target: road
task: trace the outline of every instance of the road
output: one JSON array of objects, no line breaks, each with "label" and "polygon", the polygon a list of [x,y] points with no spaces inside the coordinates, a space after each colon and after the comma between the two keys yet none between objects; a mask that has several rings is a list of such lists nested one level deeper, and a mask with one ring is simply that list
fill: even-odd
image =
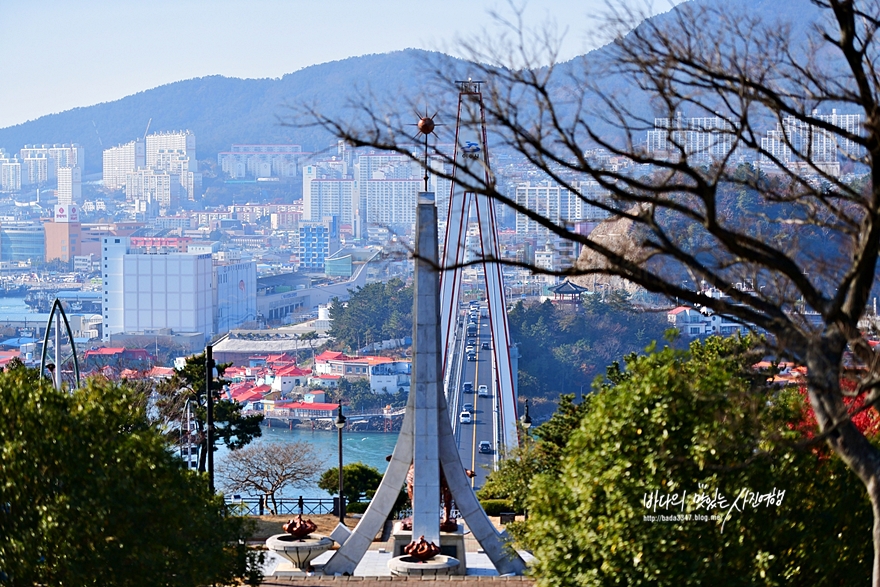
[{"label": "road", "polygon": [[[476,490],[483,486],[487,474],[493,469],[496,456],[495,448],[497,436],[495,418],[497,407],[497,396],[493,379],[493,360],[491,347],[492,343],[488,318],[477,316],[477,335],[469,337],[464,336],[468,319],[465,313],[458,336],[461,343],[457,350],[461,359],[460,364],[460,373],[452,379],[458,382],[455,397],[450,399],[450,408],[454,431],[458,443],[460,457],[464,467],[478,473],[471,481],[472,485]],[[465,347],[469,344],[474,344],[476,356],[476,361],[466,360]],[[491,451],[487,453],[479,451],[480,441],[490,442]],[[471,413],[471,423],[461,422],[461,414],[464,410]],[[471,393],[465,391],[465,383],[472,383]],[[486,386],[487,392],[481,396],[479,392],[480,386]],[[471,410],[465,410],[466,404],[472,404]],[[489,349],[482,348],[484,343],[488,343]],[[485,310],[481,307],[481,315]]]}]

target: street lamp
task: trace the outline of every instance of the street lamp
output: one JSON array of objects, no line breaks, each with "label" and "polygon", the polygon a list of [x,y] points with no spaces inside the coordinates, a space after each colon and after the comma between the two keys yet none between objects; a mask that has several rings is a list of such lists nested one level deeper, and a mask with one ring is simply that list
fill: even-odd
[{"label": "street lamp", "polygon": [[339,467],[338,466],[339,494],[338,504],[339,522],[344,525],[345,511],[345,500],[343,492],[343,459],[342,432],[347,421],[342,412],[342,404],[340,400],[337,417],[335,423],[338,433]]},{"label": "street lamp", "polygon": [[[525,440],[527,449],[528,445],[529,430],[532,424],[532,422],[529,413],[529,401],[527,398],[525,401],[525,408],[524,413],[520,420],[522,428],[525,430],[526,439]],[[524,509],[524,519],[528,520],[528,515],[527,510]]]},{"label": "street lamp", "polygon": [[524,413],[520,420],[521,424],[527,435],[528,435],[528,431],[532,424],[532,422],[529,413],[529,401],[527,398],[525,401],[525,408]]}]

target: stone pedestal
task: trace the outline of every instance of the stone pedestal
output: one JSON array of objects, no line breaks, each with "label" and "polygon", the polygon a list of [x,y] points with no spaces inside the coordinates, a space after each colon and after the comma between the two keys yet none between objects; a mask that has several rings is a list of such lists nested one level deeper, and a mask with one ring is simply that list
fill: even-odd
[{"label": "stone pedestal", "polygon": [[394,557],[388,562],[388,566],[393,576],[442,576],[456,574],[463,574],[457,571],[463,565],[455,558],[441,554],[435,556],[431,559],[426,561],[420,561],[413,557],[408,555]]},{"label": "stone pedestal", "polygon": [[[440,532],[440,543],[441,555],[456,559],[458,564],[456,570],[447,574],[458,574],[462,575],[466,574],[466,563],[463,526],[460,524],[455,532]],[[392,535],[393,539],[393,546],[392,557],[403,557],[405,554],[403,549],[413,541],[413,535],[412,531],[402,530],[400,522],[395,522]]]},{"label": "stone pedestal", "polygon": [[271,550],[285,560],[280,562],[272,576],[299,576],[309,571],[309,562],[331,548],[333,541],[329,537],[313,534],[306,538],[298,539],[288,534],[277,534],[266,540],[267,549]]}]

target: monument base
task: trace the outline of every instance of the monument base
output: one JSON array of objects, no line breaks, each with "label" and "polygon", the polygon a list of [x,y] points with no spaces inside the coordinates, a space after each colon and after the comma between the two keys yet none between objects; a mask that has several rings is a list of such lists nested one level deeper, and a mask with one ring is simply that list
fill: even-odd
[{"label": "monument base", "polygon": [[440,554],[435,556],[431,559],[426,561],[420,561],[413,557],[408,555],[395,557],[388,562],[388,566],[393,576],[443,576],[448,575],[463,574],[457,571],[462,565],[460,561],[455,558]]},{"label": "monument base", "polygon": [[[464,538],[464,530],[463,525],[459,524],[455,532],[440,532],[440,547],[441,555],[458,560],[458,568],[448,574],[466,575],[466,568]],[[394,557],[401,557],[406,555],[403,549],[413,541],[412,531],[401,529],[401,522],[395,522],[392,536],[394,541],[392,555]]]}]

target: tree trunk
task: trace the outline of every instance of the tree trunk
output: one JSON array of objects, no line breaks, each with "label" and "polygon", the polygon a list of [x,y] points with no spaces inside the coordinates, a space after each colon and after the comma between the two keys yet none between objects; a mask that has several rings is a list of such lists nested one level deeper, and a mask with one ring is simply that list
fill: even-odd
[{"label": "tree trunk", "polygon": [[[271,511],[273,515],[278,515],[278,508],[276,500],[275,492],[273,492],[269,494],[270,497],[272,502],[272,506]],[[876,527],[876,522],[875,525]]]},{"label": "tree trunk", "polygon": [[859,478],[864,483],[872,506],[873,520],[872,534],[874,558],[872,568],[872,587],[880,587],[880,452],[857,428],[850,418],[840,390],[842,356],[846,345],[846,338],[831,329],[821,340],[809,347],[807,354],[807,387],[810,403],[821,431],[828,434],[826,441],[830,447]]},{"label": "tree trunk", "polygon": [[874,556],[872,568],[872,587],[880,587],[880,485],[875,478],[868,486],[868,492],[872,506],[873,518],[872,536],[873,540],[873,550]]}]

